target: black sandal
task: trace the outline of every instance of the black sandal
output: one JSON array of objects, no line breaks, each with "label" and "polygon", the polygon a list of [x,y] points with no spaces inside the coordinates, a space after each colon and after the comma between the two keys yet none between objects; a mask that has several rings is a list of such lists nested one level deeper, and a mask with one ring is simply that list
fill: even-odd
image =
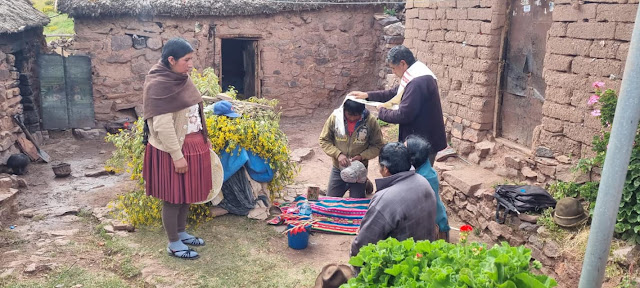
[{"label": "black sandal", "polygon": [[183,244],[194,246],[203,246],[205,245],[205,241],[203,239],[196,237],[193,237],[189,238],[181,240]]},{"label": "black sandal", "polygon": [[[167,251],[169,255],[174,257],[189,260],[194,260],[199,258],[199,254],[197,254],[194,250],[190,249],[184,250],[175,250],[177,251],[172,250],[169,248],[167,248]],[[180,255],[177,253],[180,253],[182,252],[184,253]],[[192,252],[196,254],[192,256]]]}]

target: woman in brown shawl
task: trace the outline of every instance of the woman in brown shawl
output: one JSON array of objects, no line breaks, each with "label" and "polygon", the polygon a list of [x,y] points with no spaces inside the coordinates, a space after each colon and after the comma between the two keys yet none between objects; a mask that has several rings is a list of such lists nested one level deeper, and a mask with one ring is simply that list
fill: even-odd
[{"label": "woman in brown shawl", "polygon": [[193,47],[184,39],[174,38],[166,42],[162,50],[162,60],[153,66],[146,77],[143,95],[145,130],[146,147],[143,170],[143,177],[146,183],[146,194],[163,200],[162,216],[163,224],[169,239],[167,251],[171,256],[187,259],[196,259],[200,255],[186,245],[203,246],[205,241],[185,232],[186,223],[190,204],[204,201],[212,189],[210,147],[207,135],[201,95],[187,74],[192,68]]}]

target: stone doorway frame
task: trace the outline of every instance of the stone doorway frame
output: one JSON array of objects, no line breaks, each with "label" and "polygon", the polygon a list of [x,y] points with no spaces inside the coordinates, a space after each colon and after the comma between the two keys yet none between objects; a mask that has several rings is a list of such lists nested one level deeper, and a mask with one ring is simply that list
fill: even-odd
[{"label": "stone doorway frame", "polygon": [[[219,63],[219,67],[218,76],[220,80],[220,84],[222,85],[222,80],[224,68],[223,61],[225,55],[223,53],[223,41],[228,40],[236,40],[250,43],[251,49],[253,52],[251,58],[253,74],[251,81],[247,81],[247,77],[245,76],[244,85],[251,84],[254,95],[250,95],[249,97],[261,98],[262,93],[261,92],[263,77],[261,61],[261,42],[262,38],[261,35],[237,34],[224,34],[217,37],[220,41],[219,50],[215,52],[220,58],[215,62]],[[246,70],[246,65],[242,68]]]}]

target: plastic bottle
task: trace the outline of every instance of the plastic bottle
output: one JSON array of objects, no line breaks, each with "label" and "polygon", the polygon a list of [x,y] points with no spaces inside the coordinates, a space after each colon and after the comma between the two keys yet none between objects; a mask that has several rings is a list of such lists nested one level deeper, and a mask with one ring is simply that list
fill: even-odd
[{"label": "plastic bottle", "polygon": [[303,216],[310,216],[312,212],[310,204],[306,201],[300,206],[299,210],[299,214]]}]

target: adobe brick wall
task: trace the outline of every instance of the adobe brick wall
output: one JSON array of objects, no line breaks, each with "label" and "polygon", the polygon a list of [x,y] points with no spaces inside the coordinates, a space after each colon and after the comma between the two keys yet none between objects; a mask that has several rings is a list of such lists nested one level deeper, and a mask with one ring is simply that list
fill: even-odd
[{"label": "adobe brick wall", "polygon": [[606,87],[619,91],[634,20],[638,7],[638,0],[602,0],[590,1],[586,4],[574,4],[569,0],[558,0],[556,4],[552,18],[554,22],[548,34],[545,62],[545,78],[547,85],[541,130],[538,141],[533,145],[548,147],[558,154],[571,155],[582,158],[595,156],[591,146],[593,136],[602,128],[598,119],[589,114],[593,108],[587,106],[587,100],[592,93],[591,82],[600,81],[606,82]]},{"label": "adobe brick wall", "polygon": [[[144,78],[150,67],[159,60],[162,43],[175,36],[184,37],[194,45],[195,53],[194,63],[197,69],[213,66],[218,71],[220,67],[221,37],[260,37],[261,58],[262,96],[266,98],[279,99],[285,116],[304,116],[312,114],[316,109],[333,107],[338,98],[353,89],[365,90],[377,87],[377,63],[376,50],[381,31],[374,26],[374,7],[361,7],[352,9],[326,8],[318,11],[302,12],[290,12],[267,16],[197,17],[186,19],[159,17],[144,21],[128,17],[90,19],[76,18],[76,38],[72,53],[87,54],[92,57],[96,120],[106,121],[129,115],[118,112],[124,109],[136,108],[140,111]],[[132,33],[148,37],[146,48],[135,49],[131,42]],[[209,29],[209,24],[217,24],[215,43]],[[196,31],[196,23],[202,24],[202,28]]]},{"label": "adobe brick wall", "polygon": [[451,142],[455,147],[469,146],[474,142],[481,142],[492,127],[498,68],[500,37],[505,22],[506,1],[492,0],[437,0],[435,1],[407,1],[405,41],[404,45],[411,49],[420,61],[425,62],[437,76],[444,114],[447,119],[447,129],[451,134]]}]

